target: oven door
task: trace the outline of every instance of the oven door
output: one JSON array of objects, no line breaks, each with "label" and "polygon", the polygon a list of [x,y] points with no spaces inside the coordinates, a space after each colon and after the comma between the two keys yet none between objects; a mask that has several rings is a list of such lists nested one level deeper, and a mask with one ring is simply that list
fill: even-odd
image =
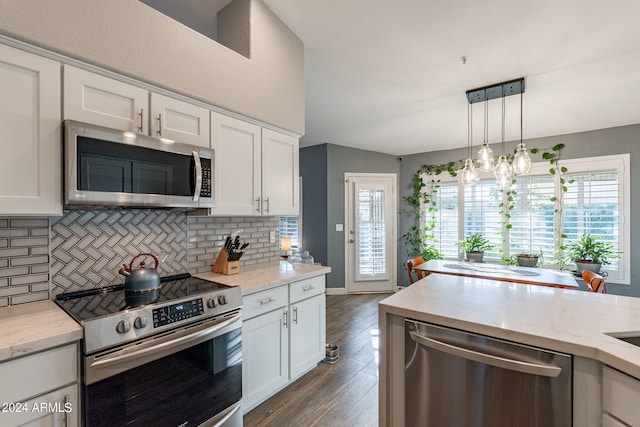
[{"label": "oven door", "polygon": [[237,313],[229,317],[213,319],[190,325],[135,343],[84,358],[83,405],[83,424],[87,426],[122,426],[126,425],[147,426],[242,426],[242,416],[240,408],[242,389],[241,314]]}]

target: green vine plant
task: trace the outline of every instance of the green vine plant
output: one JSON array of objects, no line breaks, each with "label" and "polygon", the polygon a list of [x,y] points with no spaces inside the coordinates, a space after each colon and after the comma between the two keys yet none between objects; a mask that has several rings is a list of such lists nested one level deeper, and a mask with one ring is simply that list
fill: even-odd
[{"label": "green vine plant", "polygon": [[[440,174],[447,172],[451,177],[456,177],[458,172],[464,165],[464,159],[438,165],[431,165],[423,164],[417,172],[412,176],[412,194],[403,198],[410,208],[408,212],[413,218],[412,224],[403,236],[408,258],[412,258],[418,254],[426,260],[444,258],[435,245],[436,240],[433,232],[435,228],[438,208],[435,202],[435,197],[440,187]],[[548,161],[550,165],[549,173],[559,177],[562,190],[558,196],[552,196],[549,200],[555,204],[554,212],[558,215],[562,213],[563,196],[568,190],[566,184],[574,181],[565,181],[564,175],[567,171],[566,167],[560,165],[561,151],[565,146],[564,144],[557,144],[552,147],[539,149],[535,148],[530,149],[531,155],[541,153],[542,159]],[[506,190],[506,205],[503,201],[499,205],[503,229],[511,229],[511,213],[515,208],[517,192],[512,185],[511,189]],[[552,263],[560,264],[560,268],[564,267],[562,252],[564,250],[563,241],[567,236],[556,228],[554,232],[557,245]],[[503,262],[512,262],[512,258],[506,257],[502,248],[500,252]],[[428,183],[423,179],[424,174],[431,177]],[[512,184],[517,183],[517,177],[514,177]]]}]

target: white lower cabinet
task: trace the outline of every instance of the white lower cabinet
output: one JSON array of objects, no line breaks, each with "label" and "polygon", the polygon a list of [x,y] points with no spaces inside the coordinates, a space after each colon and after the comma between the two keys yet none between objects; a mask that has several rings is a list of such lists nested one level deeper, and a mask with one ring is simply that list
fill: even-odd
[{"label": "white lower cabinet", "polygon": [[603,416],[603,425],[620,426],[636,426],[640,425],[640,407],[638,403],[640,402],[640,380],[623,373],[607,366],[603,366],[603,379],[602,383],[603,387],[603,409],[605,413]]},{"label": "white lower cabinet", "polygon": [[325,357],[326,331],[325,275],[322,275],[252,294],[243,298],[243,412],[247,412],[317,365]]},{"label": "white lower cabinet", "polygon": [[7,427],[20,426],[75,426],[79,424],[80,411],[78,395],[78,345],[74,343],[60,347],[0,363],[0,376],[5,384],[12,384],[12,387],[0,387],[0,420],[0,424]]}]

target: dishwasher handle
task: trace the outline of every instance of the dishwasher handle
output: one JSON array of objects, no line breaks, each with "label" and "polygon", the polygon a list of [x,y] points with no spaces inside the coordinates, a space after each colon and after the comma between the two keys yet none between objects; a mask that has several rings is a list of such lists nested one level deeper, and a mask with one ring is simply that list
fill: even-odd
[{"label": "dishwasher handle", "polygon": [[409,331],[410,335],[413,340],[419,344],[429,348],[469,360],[501,368],[524,373],[554,378],[560,375],[562,368],[552,365],[544,365],[520,361],[501,357],[483,353],[442,342],[419,334],[413,331]]}]

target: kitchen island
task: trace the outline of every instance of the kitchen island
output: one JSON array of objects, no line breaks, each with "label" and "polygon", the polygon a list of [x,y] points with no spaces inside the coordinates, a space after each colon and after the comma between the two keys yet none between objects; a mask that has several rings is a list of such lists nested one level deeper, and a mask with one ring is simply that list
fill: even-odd
[{"label": "kitchen island", "polygon": [[404,365],[405,319],[411,319],[573,355],[573,425],[600,425],[611,410],[606,398],[607,379],[603,377],[603,372],[611,368],[617,373],[625,373],[631,381],[640,378],[640,348],[609,335],[640,335],[640,299],[611,295],[591,293],[457,276],[433,274],[380,302],[379,323],[381,331],[380,362],[380,426],[404,426]]}]

